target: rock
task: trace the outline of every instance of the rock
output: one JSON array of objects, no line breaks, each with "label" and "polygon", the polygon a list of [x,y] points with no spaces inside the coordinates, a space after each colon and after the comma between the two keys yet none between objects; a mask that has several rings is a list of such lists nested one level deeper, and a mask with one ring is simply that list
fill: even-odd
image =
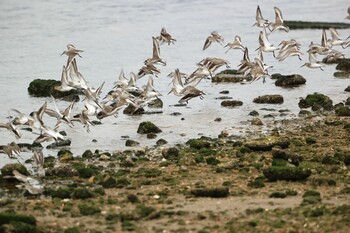
[{"label": "rock", "polygon": [[163,101],[161,99],[157,98],[148,103],[148,107],[153,108],[163,108]]},{"label": "rock", "polygon": [[165,148],[162,150],[162,154],[165,159],[170,160],[178,160],[179,158],[179,149],[178,149],[175,147],[171,147],[169,148]]},{"label": "rock", "polygon": [[82,154],[82,158],[93,158],[94,156],[94,155],[91,150],[87,150]]},{"label": "rock", "polygon": [[110,156],[109,156],[106,154],[102,154],[99,156],[99,160],[102,161],[106,161],[110,160]]},{"label": "rock", "polygon": [[46,174],[47,174],[47,176],[51,175],[55,175],[59,177],[71,177],[79,175],[77,170],[73,168],[71,164],[65,164],[67,165],[62,165],[57,167],[53,167],[53,168],[48,170]]},{"label": "rock", "polygon": [[300,156],[296,154],[290,153],[280,149],[273,149],[272,152],[272,158],[275,159],[280,159],[285,160],[292,164],[296,166],[299,166],[300,161],[302,160],[301,156]]},{"label": "rock", "polygon": [[243,102],[238,100],[225,100],[221,102],[221,106],[226,107],[231,107],[242,106],[243,104]]},{"label": "rock", "polygon": [[343,58],[345,59],[341,59],[336,67],[336,70],[346,71],[350,71],[350,59],[348,58]]},{"label": "rock", "polygon": [[223,82],[231,82],[236,83],[246,81],[250,81],[253,79],[249,76],[250,77],[246,77],[242,74],[238,74],[236,70],[227,69],[217,74],[212,78],[212,82],[218,82],[216,83]]},{"label": "rock", "polygon": [[289,87],[294,87],[302,85],[306,83],[306,79],[302,76],[298,74],[286,75],[276,74],[271,75],[277,77],[277,79],[275,83],[276,86]]},{"label": "rock", "polygon": [[348,97],[345,102],[345,105],[350,105],[350,97]]},{"label": "rock", "polygon": [[222,120],[222,118],[218,117],[219,118],[215,118],[214,121],[217,122],[221,122]]},{"label": "rock", "polygon": [[313,190],[309,190],[305,191],[305,192],[302,197],[303,197],[303,203],[302,201],[301,205],[313,204],[317,204],[321,202],[321,197],[320,192]]},{"label": "rock", "polygon": [[59,159],[60,162],[62,163],[66,163],[71,161],[75,159],[74,158],[72,152],[68,150],[60,150],[57,155]]},{"label": "rock", "polygon": [[254,125],[259,126],[263,125],[263,123],[260,118],[253,118],[251,121],[251,125]]},{"label": "rock", "polygon": [[140,143],[136,141],[129,139],[127,139],[125,143],[125,146],[130,147],[138,146]]},{"label": "rock", "polygon": [[198,150],[204,148],[210,148],[210,142],[204,139],[191,139],[189,140],[185,143],[191,147],[191,148],[198,149]]},{"label": "rock", "polygon": [[157,146],[161,146],[167,144],[168,142],[167,141],[163,139],[158,139],[160,140],[157,140],[156,144]]},{"label": "rock", "polygon": [[350,24],[346,23],[328,22],[322,22],[304,21],[298,21],[284,20],[284,24],[288,26],[291,30],[296,29],[324,29],[328,30],[329,28],[342,29],[350,28]]},{"label": "rock", "polygon": [[162,130],[154,124],[152,122],[146,121],[148,122],[141,122],[138,128],[137,133],[144,134],[154,133],[158,133],[162,132]]},{"label": "rock", "polygon": [[310,111],[306,110],[300,110],[298,114],[299,117],[308,117],[312,115],[312,113]]},{"label": "rock", "polygon": [[350,92],[350,85],[343,91]]},{"label": "rock", "polygon": [[124,107],[123,114],[130,115],[137,115],[142,114],[146,111],[142,108],[135,109],[137,108],[134,105],[130,104],[125,108]]},{"label": "rock", "polygon": [[333,102],[328,96],[318,93],[313,93],[315,94],[311,94],[307,95],[305,99],[303,98],[299,101],[298,106],[301,108],[307,108],[311,107],[314,111],[319,109],[323,109],[324,110],[329,111],[333,110]]},{"label": "rock", "polygon": [[254,110],[252,111],[247,115],[254,116],[258,116],[259,115],[258,111]]},{"label": "rock", "polygon": [[337,116],[350,116],[350,108],[347,106],[338,106],[335,108],[335,112]]},{"label": "rock", "polygon": [[254,103],[269,104],[282,104],[284,101],[283,96],[276,94],[278,95],[266,95],[260,96],[254,99],[253,101]]},{"label": "rock", "polygon": [[13,176],[13,171],[16,170],[20,173],[27,176],[30,175],[26,167],[23,165],[19,163],[9,163],[11,164],[7,164],[0,169],[2,175],[5,176]]},{"label": "rock", "polygon": [[245,144],[244,142],[244,146],[254,151],[270,151],[275,146],[279,146],[283,149],[289,147],[290,142],[287,139],[278,137],[279,136],[268,136],[270,137],[261,138],[248,141]]},{"label": "rock", "polygon": [[153,139],[157,137],[157,134],[153,133],[148,133],[147,136],[148,139]]},{"label": "rock", "polygon": [[338,72],[334,72],[333,75],[334,77],[341,78],[350,78],[350,71],[336,71]]},{"label": "rock", "polygon": [[225,187],[216,187],[212,188],[199,188],[191,190],[191,194],[195,196],[196,197],[209,197],[216,198],[227,197],[229,194],[229,188]]},{"label": "rock", "polygon": [[303,168],[299,167],[283,166],[270,166],[272,167],[263,170],[263,173],[266,178],[270,181],[284,180],[289,181],[293,181],[304,180],[310,176],[312,172],[308,169]]},{"label": "rock", "polygon": [[64,92],[62,92],[58,91],[53,87],[61,85],[60,81],[48,79],[49,80],[40,79],[36,79],[31,82],[30,83],[28,89],[27,89],[29,94],[36,97],[48,97],[51,95],[56,98],[61,98],[65,96],[73,95],[77,95],[79,92],[75,90]]},{"label": "rock", "polygon": [[225,91],[220,91],[219,94],[227,94],[225,95],[229,94],[229,91],[228,90],[223,90]]},{"label": "rock", "polygon": [[169,115],[176,116],[182,115],[183,114],[179,112],[174,112]]},{"label": "rock", "polygon": [[71,144],[71,140],[67,139],[65,140],[60,140],[56,142],[52,143],[46,146],[48,147],[45,148],[50,149],[55,149],[59,147],[61,147],[70,146]]}]

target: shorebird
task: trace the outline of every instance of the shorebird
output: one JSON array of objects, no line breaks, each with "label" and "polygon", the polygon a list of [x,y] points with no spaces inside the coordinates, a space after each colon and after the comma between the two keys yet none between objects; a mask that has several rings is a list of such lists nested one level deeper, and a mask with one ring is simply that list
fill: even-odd
[{"label": "shorebird", "polygon": [[343,44],[347,42],[343,41],[339,34],[336,30],[335,28],[329,28],[329,30],[331,34],[331,39],[328,39],[328,41],[331,45],[330,47],[339,45],[343,46]]},{"label": "shorebird", "polygon": [[155,89],[153,79],[150,75],[147,84],[142,92],[141,91],[140,97],[146,100],[150,99],[154,97],[159,98],[157,97],[163,95]]},{"label": "shorebird", "polygon": [[224,65],[227,67],[225,68],[230,68],[229,63],[228,61],[220,58],[211,57],[207,57],[198,63],[199,66],[206,66],[210,72],[210,76],[219,68]]},{"label": "shorebird", "polygon": [[255,58],[255,60],[254,64],[251,69],[250,74],[252,77],[252,82],[253,82],[261,78],[263,78],[263,83],[265,83],[265,78],[266,76],[270,76],[265,69],[264,64],[259,58]]},{"label": "shorebird", "polygon": [[118,111],[124,106],[120,106],[114,103],[113,103],[109,105],[105,104],[102,105],[102,110],[97,113],[96,117],[100,120],[109,116],[112,116],[117,117]]},{"label": "shorebird", "polygon": [[[344,48],[344,49],[350,46],[350,41],[346,42],[341,46]],[[350,36],[349,35],[349,37],[350,37]]]},{"label": "shorebird", "polygon": [[157,40],[161,42],[161,44],[166,43],[169,45],[172,43],[173,45],[175,40],[176,42],[176,39],[175,39],[168,33],[164,27],[161,29],[160,36],[156,37]]},{"label": "shorebird", "polygon": [[25,114],[16,109],[12,108],[11,110],[16,112],[19,116],[16,116],[12,121],[13,124],[16,125],[31,125],[34,121],[34,119],[28,115]]},{"label": "shorebird", "polygon": [[93,126],[94,125],[90,120],[88,116],[87,111],[85,108],[81,113],[74,115],[72,119],[70,120],[75,121],[77,121],[84,125],[82,126],[85,128],[86,126],[87,132],[90,132],[90,126]]},{"label": "shorebird", "polygon": [[[212,74],[209,68],[205,65],[199,67],[185,79],[185,84],[187,85],[196,86],[203,78],[212,77]],[[180,77],[182,76],[179,73]]]},{"label": "shorebird", "polygon": [[67,75],[68,85],[69,85],[77,89],[87,89],[87,82],[83,76],[78,70],[78,67],[75,58],[73,58],[71,62],[69,67],[67,67]]},{"label": "shorebird", "polygon": [[340,60],[338,59],[345,58],[345,54],[335,50],[333,50],[327,54],[327,56],[322,59],[322,62],[325,63],[333,63],[338,61]]},{"label": "shorebird", "polygon": [[114,83],[115,87],[114,85],[113,89],[118,88],[125,89],[128,85],[129,80],[126,77],[124,73],[123,69],[122,69],[119,75],[119,77],[117,81],[115,82]]},{"label": "shorebird", "polygon": [[319,45],[312,42],[310,43],[308,53],[316,53],[322,55],[327,55],[331,50],[327,44],[327,35],[325,29],[323,29],[322,34],[321,40],[321,44]]},{"label": "shorebird", "polygon": [[268,22],[268,20],[264,19],[261,12],[259,5],[258,4],[256,11],[256,22],[251,26],[256,26],[260,27],[267,26]]},{"label": "shorebird", "polygon": [[17,159],[16,156],[16,154],[19,158],[20,156],[21,150],[19,146],[14,142],[10,142],[12,143],[2,146],[1,145],[0,152],[0,153],[4,153],[7,154],[10,159]]},{"label": "shorebird", "polygon": [[46,108],[44,112],[50,116],[55,117],[57,120],[56,126],[63,122],[67,124],[71,127],[73,127],[73,123],[71,121],[70,117],[72,110],[73,107],[75,103],[74,99],[64,111],[60,111],[57,106],[55,98],[52,96],[51,96],[54,106],[54,110]]},{"label": "shorebird", "polygon": [[34,150],[33,159],[33,166],[32,166],[35,171],[40,178],[45,177],[45,170],[43,166],[44,166],[44,156],[42,150]]},{"label": "shorebird", "polygon": [[323,65],[316,61],[316,55],[314,53],[310,53],[309,51],[309,62],[302,65],[301,67],[305,66],[309,68],[318,68],[322,70],[323,71],[324,71],[322,67],[323,67]]},{"label": "shorebird", "polygon": [[77,56],[81,57],[80,52],[84,52],[83,50],[77,49],[76,49],[74,45],[70,44],[67,45],[67,50],[62,52],[61,57],[64,54],[68,56],[68,58],[66,66],[68,67],[75,56]]},{"label": "shorebird", "polygon": [[[29,176],[24,175],[19,172],[16,170],[14,170],[13,173],[14,178],[15,178],[19,181],[23,182],[24,183],[24,187],[30,194],[35,195],[41,194],[44,190],[44,185],[42,184],[37,180]],[[18,187],[22,187],[20,184],[19,186],[15,186]]]},{"label": "shorebird", "polygon": [[238,36],[236,35],[234,39],[234,42],[230,43],[228,43],[224,46],[225,47],[223,48],[228,47],[228,50],[224,53],[227,53],[229,50],[234,49],[242,49],[240,50],[244,51],[244,46],[242,45],[240,36]]},{"label": "shorebird", "polygon": [[199,90],[195,87],[191,85],[183,86],[181,80],[180,73],[178,69],[176,69],[175,72],[175,78],[178,80],[172,83],[174,83],[174,86],[168,94],[172,93],[177,96],[181,96],[182,97],[179,101],[179,103],[188,103],[189,100],[193,98],[198,97],[201,99],[203,99],[205,94],[204,92]]},{"label": "shorebird", "polygon": [[148,74],[153,75],[157,77],[158,77],[158,74],[160,74],[160,70],[152,64],[150,63],[149,63],[145,66],[141,67],[141,68],[138,73],[137,78],[138,79],[139,79]]},{"label": "shorebird", "polygon": [[153,50],[152,57],[145,60],[144,63],[145,65],[152,64],[159,64],[165,66],[166,64],[166,62],[161,59],[160,56],[160,49],[158,40],[154,37],[152,37],[153,45]]},{"label": "shorebird", "polygon": [[298,50],[300,49],[296,46],[292,46],[290,47],[285,47],[285,48],[280,50],[278,55],[277,56],[277,60],[282,61],[286,59],[287,57],[294,56],[298,56],[299,60],[302,60],[300,56],[304,54]]},{"label": "shorebird", "polygon": [[208,36],[204,44],[203,49],[204,50],[208,48],[211,44],[212,42],[216,42],[222,45],[224,41],[223,37],[216,31],[211,32],[211,35]]},{"label": "shorebird", "polygon": [[73,90],[77,89],[74,86],[76,85],[72,82],[68,81],[67,74],[67,70],[66,66],[63,66],[61,77],[61,85],[59,86],[55,86],[54,89],[58,91],[65,92]]},{"label": "shorebird", "polygon": [[11,132],[15,135],[16,139],[22,138],[21,137],[21,136],[15,125],[11,122],[13,121],[10,121],[6,123],[0,123],[0,128],[4,128]]},{"label": "shorebird", "polygon": [[274,7],[275,15],[275,22],[270,22],[268,23],[268,27],[271,33],[277,30],[285,30],[283,31],[289,32],[289,27],[285,25],[284,26],[282,14],[281,10],[278,7]]},{"label": "shorebird", "polygon": [[272,52],[274,57],[276,58],[274,51],[281,49],[272,45],[268,39],[267,35],[266,34],[266,30],[264,26],[263,29],[259,34],[259,48],[258,49],[263,52]]},{"label": "shorebird", "polygon": [[344,18],[350,20],[350,8],[349,6],[347,11],[348,15]]}]

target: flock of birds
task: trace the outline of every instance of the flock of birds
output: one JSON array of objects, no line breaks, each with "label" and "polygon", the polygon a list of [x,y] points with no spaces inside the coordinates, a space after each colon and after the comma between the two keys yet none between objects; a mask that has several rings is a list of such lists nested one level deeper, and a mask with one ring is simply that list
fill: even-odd
[{"label": "flock of birds", "polygon": [[[75,127],[76,122],[81,123],[89,132],[92,125],[91,117],[95,117],[99,120],[111,116],[117,116],[119,110],[132,104],[135,112],[161,96],[155,87],[153,77],[157,77],[161,73],[158,66],[166,66],[166,62],[161,57],[159,48],[165,44],[170,45],[175,44],[176,39],[162,27],[160,34],[152,39],[152,56],[144,60],[144,64],[137,73],[131,72],[128,79],[122,70],[117,81],[107,95],[101,98],[104,81],[99,88],[91,88],[84,77],[79,71],[77,63],[77,57],[81,57],[80,53],[84,52],[71,44],[67,45],[67,50],[61,54],[68,56],[67,63],[63,66],[61,78],[61,85],[54,88],[58,91],[64,92],[72,90],[82,91],[84,108],[74,115],[73,110],[76,102],[72,101],[65,109],[59,109],[54,97],[52,97],[53,109],[49,108],[47,101],[37,110],[27,114],[15,109],[10,109],[17,114],[5,123],[0,123],[0,128],[4,128],[12,133],[17,139],[22,137],[20,129],[29,127],[33,133],[38,135],[34,141],[35,144],[66,139],[58,130],[61,125],[65,123],[69,127]],[[237,49],[243,51],[243,56],[237,72],[245,76],[250,76],[253,81],[270,76],[268,71],[272,66],[265,64],[262,53],[271,53],[279,62],[296,55],[300,60],[303,54],[300,50],[301,45],[295,39],[284,40],[277,46],[272,45],[268,38],[270,34],[280,30],[289,32],[289,28],[284,24],[281,9],[274,7],[275,21],[271,22],[263,18],[260,7],[256,7],[256,22],[252,25],[261,28],[259,35],[259,46],[257,50],[257,55],[252,61],[249,57],[248,48],[243,45],[240,35],[235,36],[234,41],[224,45],[224,39],[217,31],[213,31],[204,42],[203,50],[207,49],[214,43],[219,43],[226,49],[225,53]],[[212,77],[221,66],[231,67],[229,61],[215,57],[207,57],[198,63],[195,71],[188,75],[176,69],[167,76],[171,78],[172,87],[169,93],[179,96],[179,103],[186,103],[193,98],[198,97],[202,99],[205,93],[196,87],[202,80]],[[340,46],[344,49],[350,46],[350,41],[343,40],[334,27],[329,29],[331,37],[327,40],[327,32],[323,30],[320,44],[311,42],[307,51],[310,61],[301,65],[310,68],[324,69],[322,63],[316,60],[316,56],[321,55],[325,56],[324,60],[330,61],[344,57],[344,53],[334,49],[335,46]],[[20,156],[21,150],[15,141],[8,144],[0,146],[0,153],[7,154],[9,158],[16,159]],[[42,178],[45,174],[43,167],[43,154],[41,150],[34,150],[33,161],[36,174]],[[14,177],[23,182],[27,190],[32,194],[40,193],[41,189],[36,189],[31,177],[15,172]],[[44,114],[57,120],[55,125],[51,127],[43,120]],[[136,84],[143,76],[148,76],[148,83],[141,88]],[[346,19],[350,19],[350,7],[349,7]]]}]

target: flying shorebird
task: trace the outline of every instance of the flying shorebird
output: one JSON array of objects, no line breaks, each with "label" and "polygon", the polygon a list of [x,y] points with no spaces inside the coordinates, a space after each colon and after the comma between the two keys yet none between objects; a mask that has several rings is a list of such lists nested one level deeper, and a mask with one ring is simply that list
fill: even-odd
[{"label": "flying shorebird", "polygon": [[68,56],[68,58],[67,62],[66,67],[68,67],[75,56],[77,56],[81,57],[80,52],[84,52],[83,50],[77,49],[76,49],[74,45],[70,44],[67,45],[67,50],[62,52],[61,57],[64,54]]},{"label": "flying shorebird", "polygon": [[267,26],[268,22],[268,20],[264,19],[261,12],[259,5],[258,4],[256,11],[256,22],[251,26],[256,26],[260,27]]},{"label": "flying shorebird", "polygon": [[173,45],[175,40],[176,42],[176,39],[175,39],[168,33],[164,27],[161,29],[160,36],[156,37],[157,40],[161,42],[161,44],[166,43],[167,43],[169,46],[171,42]]},{"label": "flying shorebird", "polygon": [[153,45],[153,50],[152,57],[145,60],[144,63],[145,65],[152,64],[159,64],[165,66],[166,64],[166,62],[161,59],[160,56],[160,49],[158,40],[154,37],[152,37]]},{"label": "flying shorebird", "polygon": [[276,58],[274,51],[281,49],[272,45],[268,39],[267,35],[266,34],[266,30],[264,26],[262,31],[260,31],[259,38],[259,48],[256,50],[260,49],[260,51],[265,52],[272,52],[274,57]]},{"label": "flying shorebird", "polygon": [[350,8],[349,6],[347,11],[348,15],[344,18],[350,20]]},{"label": "flying shorebird", "polygon": [[208,48],[211,44],[212,42],[216,42],[222,45],[224,41],[223,37],[216,31],[211,32],[211,35],[208,36],[204,44],[203,49],[204,50]]},{"label": "flying shorebird", "polygon": [[268,27],[271,33],[277,30],[285,30],[283,31],[289,32],[289,27],[284,24],[283,21],[282,13],[280,9],[276,7],[274,7],[275,15],[275,22],[270,22],[268,23]]},{"label": "flying shorebird", "polygon": [[15,125],[11,122],[13,121],[10,121],[6,123],[0,123],[0,128],[4,128],[11,132],[15,135],[16,139],[22,138],[21,137],[21,136]]},{"label": "flying shorebird", "polygon": [[224,48],[227,47],[228,47],[228,50],[224,53],[227,53],[229,50],[234,49],[242,49],[240,50],[244,51],[244,46],[242,45],[240,36],[238,36],[236,35],[234,40],[235,41],[231,43],[227,43],[224,47]]},{"label": "flying shorebird", "polygon": [[21,150],[19,146],[14,142],[10,142],[12,143],[2,146],[1,145],[0,152],[0,153],[4,153],[7,154],[10,159],[17,159],[16,156],[16,154],[19,158],[20,156]]},{"label": "flying shorebird", "polygon": [[54,86],[54,89],[58,91],[65,92],[77,89],[74,86],[76,85],[72,82],[68,81],[67,70],[66,66],[63,66],[61,77],[61,85],[58,86]]},{"label": "flying shorebird", "polygon": [[64,111],[60,111],[57,106],[55,98],[52,96],[51,96],[54,106],[54,110],[46,108],[44,112],[50,116],[55,117],[57,120],[56,126],[63,122],[67,124],[71,127],[73,127],[73,123],[71,121],[70,116],[75,102],[74,99]]},{"label": "flying shorebird", "polygon": [[324,71],[322,67],[324,66],[320,63],[321,62],[316,61],[316,55],[314,53],[310,53],[309,51],[309,62],[306,63],[301,66],[301,67],[305,66],[309,68],[318,68],[322,70],[323,71]]},{"label": "flying shorebird", "polygon": [[[44,190],[44,185],[40,182],[37,180],[29,176],[24,175],[19,172],[16,170],[14,170],[13,173],[14,178],[24,183],[24,187],[30,194],[35,195],[41,194]],[[19,185],[15,187],[21,187],[23,186]]]},{"label": "flying shorebird", "polygon": [[328,41],[331,45],[330,47],[339,45],[343,46],[346,42],[342,40],[342,39],[339,34],[336,30],[335,28],[329,28],[329,30],[331,34],[331,39],[328,39]]}]

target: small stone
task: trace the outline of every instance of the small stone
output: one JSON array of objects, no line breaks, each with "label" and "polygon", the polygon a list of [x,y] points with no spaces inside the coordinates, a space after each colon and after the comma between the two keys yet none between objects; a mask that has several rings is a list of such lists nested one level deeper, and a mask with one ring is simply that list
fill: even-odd
[{"label": "small stone", "polygon": [[219,94],[227,94],[225,95],[229,94],[229,91],[228,90],[224,90],[224,91],[219,92]]},{"label": "small stone", "polygon": [[221,102],[221,106],[226,107],[233,107],[242,106],[243,104],[243,102],[238,100],[225,100]]},{"label": "small stone", "polygon": [[215,118],[214,121],[217,122],[221,122],[222,120],[222,118],[218,117],[219,118]]},{"label": "small stone", "polygon": [[7,164],[0,169],[2,175],[5,176],[13,176],[13,171],[16,170],[20,173],[24,175],[29,175],[29,173],[26,167],[23,165],[19,163],[9,163],[11,164]]},{"label": "small stone", "polygon": [[170,160],[178,160],[179,158],[179,149],[178,149],[175,147],[171,147],[169,148],[165,148],[162,150],[162,154],[165,159]]},{"label": "small stone", "polygon": [[157,146],[161,146],[167,144],[168,142],[167,141],[163,139],[158,139],[160,140],[157,140],[156,144]]},{"label": "small stone", "polygon": [[148,139],[153,139],[157,137],[157,134],[153,133],[148,133],[147,136]]},{"label": "small stone", "polygon": [[152,122],[146,121],[148,122],[141,122],[138,128],[137,133],[143,134],[154,133],[158,133],[162,132],[162,130],[154,124]]},{"label": "small stone", "polygon": [[342,59],[341,58],[337,66],[336,67],[337,70],[346,71],[350,71],[350,59],[346,58]]},{"label": "small stone", "polygon": [[62,140],[52,143],[46,146],[48,147],[45,148],[50,149],[55,149],[59,147],[61,147],[70,146],[71,144],[71,140],[67,139],[68,140]]},{"label": "small stone", "polygon": [[68,150],[60,150],[57,155],[59,159],[60,162],[62,163],[66,163],[70,161],[74,160],[74,158],[72,152]]},{"label": "small stone", "polygon": [[136,141],[129,139],[127,139],[125,143],[125,146],[130,147],[134,147],[139,145],[140,143]]},{"label": "small stone", "polygon": [[265,95],[257,97],[253,100],[254,103],[265,104],[282,104],[284,101],[283,96],[278,94],[274,95]]},{"label": "small stone", "polygon": [[100,154],[99,160],[103,161],[107,161],[111,159],[110,158],[108,155],[104,154],[102,154],[101,156]]},{"label": "small stone", "polygon": [[183,114],[179,112],[174,112],[169,115],[176,116],[182,115]]},{"label": "small stone", "polygon": [[[302,85],[306,83],[306,79],[302,76],[298,74],[286,75],[281,75],[279,74],[275,83],[276,86],[289,87],[294,87]],[[272,76],[276,75],[278,74],[274,74]]]},{"label": "small stone", "polygon": [[148,103],[148,107],[153,108],[163,108],[163,101],[161,99],[157,98]]},{"label": "small stone", "polygon": [[91,150],[87,150],[82,154],[82,158],[90,158],[94,157],[94,155]]},{"label": "small stone", "polygon": [[253,118],[251,121],[251,125],[254,125],[259,126],[263,125],[263,123],[260,118]]},{"label": "small stone", "polygon": [[254,116],[258,116],[259,115],[258,111],[254,110],[252,111],[247,115]]}]

